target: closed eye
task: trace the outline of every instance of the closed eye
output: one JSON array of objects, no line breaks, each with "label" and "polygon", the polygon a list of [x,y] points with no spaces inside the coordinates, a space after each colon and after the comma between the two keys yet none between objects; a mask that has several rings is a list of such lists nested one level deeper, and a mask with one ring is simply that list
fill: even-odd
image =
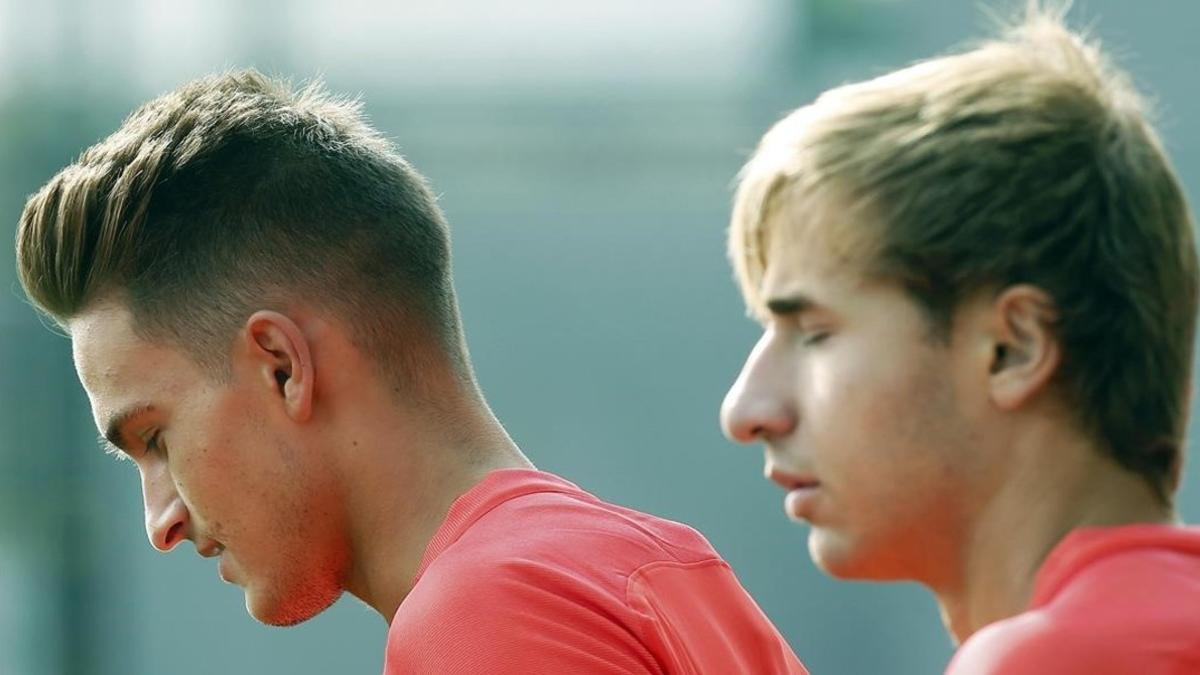
[{"label": "closed eye", "polygon": [[830,336],[829,331],[810,331],[802,334],[802,344],[806,346],[815,346],[820,344],[827,340]]},{"label": "closed eye", "polygon": [[156,453],[165,452],[165,447],[162,443],[161,435],[161,431],[156,430],[145,442],[146,453]]},{"label": "closed eye", "polygon": [[118,461],[130,461],[131,457],[121,449],[112,443],[105,437],[105,436],[101,435],[98,438],[98,442],[105,454],[112,457]]}]

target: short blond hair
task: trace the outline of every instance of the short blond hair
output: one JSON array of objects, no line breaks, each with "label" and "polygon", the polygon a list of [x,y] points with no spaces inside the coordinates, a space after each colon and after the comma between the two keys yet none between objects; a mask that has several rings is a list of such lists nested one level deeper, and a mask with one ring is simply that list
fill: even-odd
[{"label": "short blond hair", "polygon": [[[1084,427],[1123,465],[1148,477],[1164,496],[1184,439],[1197,305],[1198,269],[1192,222],[1181,187],[1148,119],[1145,104],[1126,76],[1107,62],[1098,47],[1064,27],[1061,13],[1031,6],[1023,21],[1000,37],[963,52],[931,59],[875,79],[832,89],[785,118],[767,133],[739,177],[728,245],[736,276],[751,311],[758,311],[768,222],[802,228],[805,207],[835,195],[859,216],[856,231],[827,234],[857,241],[867,274],[900,283],[929,316],[937,334],[946,340],[956,304],[971,293],[1021,283],[1035,284],[1051,294],[1058,311],[1055,330],[1065,355],[1056,381],[1073,405]],[[787,218],[771,217],[787,207]]]}]

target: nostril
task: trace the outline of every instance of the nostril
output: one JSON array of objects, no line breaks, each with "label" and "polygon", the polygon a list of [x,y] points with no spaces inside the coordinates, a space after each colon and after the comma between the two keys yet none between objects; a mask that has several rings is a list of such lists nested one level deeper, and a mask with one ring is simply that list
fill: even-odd
[{"label": "nostril", "polygon": [[744,414],[740,420],[736,420],[728,426],[729,436],[734,441],[747,444],[757,442],[762,442],[788,435],[795,429],[795,418],[787,410],[780,410]]},{"label": "nostril", "polygon": [[748,424],[742,427],[738,436],[738,440],[743,443],[751,443],[764,441],[769,434],[769,430],[766,424],[756,423],[758,424]]},{"label": "nostril", "polygon": [[736,443],[747,443],[753,440],[752,430],[755,425],[752,420],[748,419],[744,412],[731,397],[727,397],[720,412],[720,420],[722,432],[730,440]]},{"label": "nostril", "polygon": [[164,539],[164,547],[168,549],[172,548],[177,542],[178,539],[181,535],[182,523],[176,521],[169,529]]},{"label": "nostril", "polygon": [[734,423],[726,426],[726,436],[731,440],[738,443],[749,443],[755,440],[757,429],[751,425]]}]

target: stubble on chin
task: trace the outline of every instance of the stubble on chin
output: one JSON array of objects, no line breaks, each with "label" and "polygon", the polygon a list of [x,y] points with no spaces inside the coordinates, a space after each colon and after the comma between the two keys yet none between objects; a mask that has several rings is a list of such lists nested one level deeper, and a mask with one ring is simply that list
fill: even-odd
[{"label": "stubble on chin", "polygon": [[245,589],[247,611],[257,620],[266,625],[282,627],[297,625],[316,616],[334,604],[344,592],[345,564],[327,564],[323,569],[313,570],[310,561],[307,575],[302,572],[306,567],[300,560],[283,567],[284,573],[276,576],[264,584],[251,584]]},{"label": "stubble on chin", "polygon": [[286,597],[267,602],[268,607],[257,607],[249,589],[246,596],[247,610],[253,618],[266,625],[281,627],[293,626],[304,622],[316,616],[334,604],[340,597],[343,591],[339,586],[323,583],[303,586],[285,593]]}]

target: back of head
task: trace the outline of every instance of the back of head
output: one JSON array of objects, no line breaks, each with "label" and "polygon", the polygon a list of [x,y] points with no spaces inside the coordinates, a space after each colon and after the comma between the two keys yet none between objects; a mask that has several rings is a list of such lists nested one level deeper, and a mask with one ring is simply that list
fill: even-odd
[{"label": "back of head", "polygon": [[[259,308],[286,309],[301,303],[329,312],[345,323],[356,346],[376,356],[384,373],[407,382],[423,367],[411,354],[441,354],[459,377],[468,377],[450,274],[448,227],[425,182],[363,118],[357,103],[331,98],[314,84],[298,90],[248,69],[196,80],[139,108],[114,134],[91,148],[28,200],[18,231],[18,273],[30,298],[59,322],[66,322],[99,299],[114,296],[127,303],[141,336],[175,343],[217,373],[225,372],[229,341],[249,315]],[[414,344],[432,344],[436,350],[412,349]]]},{"label": "back of head", "polygon": [[928,60],[876,79],[833,89],[774,126],[743,171],[731,227],[730,252],[743,290],[753,307],[764,267],[764,223],[771,212],[785,207],[802,214],[806,204],[835,194],[861,213],[862,232],[833,233],[860,253],[869,275],[901,284],[926,312],[936,335],[946,340],[957,303],[971,295],[1025,282],[1043,288],[1056,304],[1055,332],[1064,356],[1054,384],[1075,411],[1079,426],[1124,467],[1143,474],[1166,498],[1184,439],[1197,304],[1198,273],[1192,221],[1180,186],[1134,88],[1093,45],[1064,28],[1061,13],[1042,10],[1034,2],[1024,21],[999,38],[958,54]]}]

